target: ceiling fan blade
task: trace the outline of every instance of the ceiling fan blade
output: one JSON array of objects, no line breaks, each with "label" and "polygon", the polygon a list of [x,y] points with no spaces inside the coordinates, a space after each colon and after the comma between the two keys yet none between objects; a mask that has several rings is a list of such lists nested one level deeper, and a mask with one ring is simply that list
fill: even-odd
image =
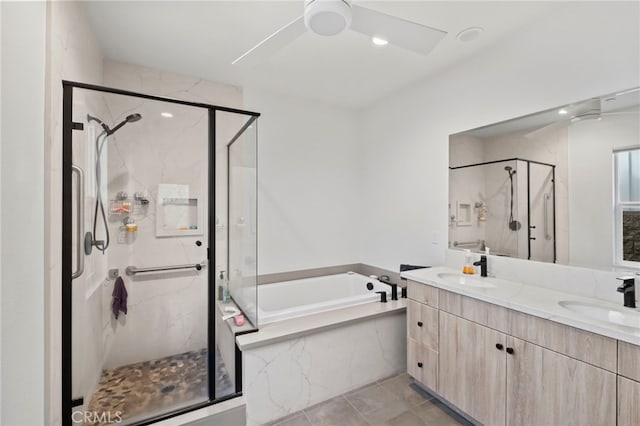
[{"label": "ceiling fan blade", "polygon": [[432,28],[356,5],[352,5],[352,20],[350,29],[371,37],[378,37],[383,39],[396,46],[407,49],[420,54],[426,55],[446,36],[447,32]]},{"label": "ceiling fan blade", "polygon": [[281,28],[232,62],[232,65],[238,64],[250,66],[259,64],[265,61],[279,50],[295,40],[306,32],[306,27],[304,23],[304,17],[301,16]]}]

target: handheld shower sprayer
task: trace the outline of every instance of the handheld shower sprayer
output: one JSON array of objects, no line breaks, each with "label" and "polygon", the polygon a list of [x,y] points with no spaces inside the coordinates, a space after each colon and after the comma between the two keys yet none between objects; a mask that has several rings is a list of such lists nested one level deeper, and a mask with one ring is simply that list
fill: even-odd
[{"label": "handheld shower sprayer", "polygon": [[[103,131],[97,136],[95,141],[96,157],[95,169],[96,177],[96,201],[94,211],[92,234],[87,232],[88,236],[84,241],[91,240],[85,243],[85,252],[88,256],[94,246],[104,254],[110,243],[110,237],[107,219],[102,198],[101,189],[102,185],[101,180],[102,176],[101,169],[101,154],[105,143],[108,137],[113,134],[128,123],[132,123],[141,120],[142,116],[138,113],[134,113],[129,115],[112,129],[100,119],[91,115],[87,115],[87,122],[95,121],[102,127]],[[105,240],[96,240],[96,236],[98,216],[98,212],[100,212],[103,224],[105,236]]]},{"label": "handheld shower sprayer", "polygon": [[517,173],[511,166],[505,166],[504,170],[505,169],[509,175],[510,183],[510,210],[508,226],[511,231],[517,231],[521,229],[521,223],[513,218],[514,188],[513,176]]}]

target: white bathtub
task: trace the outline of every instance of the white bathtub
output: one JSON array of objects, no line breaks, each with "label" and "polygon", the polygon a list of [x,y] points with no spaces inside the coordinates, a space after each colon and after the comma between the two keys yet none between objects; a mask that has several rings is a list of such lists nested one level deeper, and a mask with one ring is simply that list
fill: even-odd
[{"label": "white bathtub", "polygon": [[[258,285],[258,321],[260,325],[320,312],[366,303],[379,302],[380,296],[376,291],[384,291],[388,293],[388,300],[390,300],[391,287],[378,281],[356,273],[350,272],[346,273],[268,284]],[[367,283],[373,283],[373,289],[367,290]]]}]

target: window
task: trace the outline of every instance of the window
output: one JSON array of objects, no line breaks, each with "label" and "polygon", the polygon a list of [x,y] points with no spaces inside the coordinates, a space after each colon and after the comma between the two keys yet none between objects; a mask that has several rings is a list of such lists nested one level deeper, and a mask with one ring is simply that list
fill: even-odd
[{"label": "window", "polygon": [[616,256],[615,261],[617,265],[636,267],[640,267],[640,148],[614,152],[615,181],[615,208]]}]

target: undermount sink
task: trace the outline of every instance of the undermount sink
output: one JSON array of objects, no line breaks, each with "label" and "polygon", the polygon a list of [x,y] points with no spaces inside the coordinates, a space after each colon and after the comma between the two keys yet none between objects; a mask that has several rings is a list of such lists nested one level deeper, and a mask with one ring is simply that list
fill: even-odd
[{"label": "undermount sink", "polygon": [[486,288],[493,288],[497,286],[493,283],[485,280],[487,278],[475,278],[471,276],[462,274],[448,273],[439,273],[438,277],[443,280],[450,284],[463,286],[467,287]]},{"label": "undermount sink", "polygon": [[573,301],[560,301],[559,304],[566,309],[587,317],[597,320],[633,328],[636,329],[640,329],[640,312],[627,308],[610,308],[588,303]]}]

